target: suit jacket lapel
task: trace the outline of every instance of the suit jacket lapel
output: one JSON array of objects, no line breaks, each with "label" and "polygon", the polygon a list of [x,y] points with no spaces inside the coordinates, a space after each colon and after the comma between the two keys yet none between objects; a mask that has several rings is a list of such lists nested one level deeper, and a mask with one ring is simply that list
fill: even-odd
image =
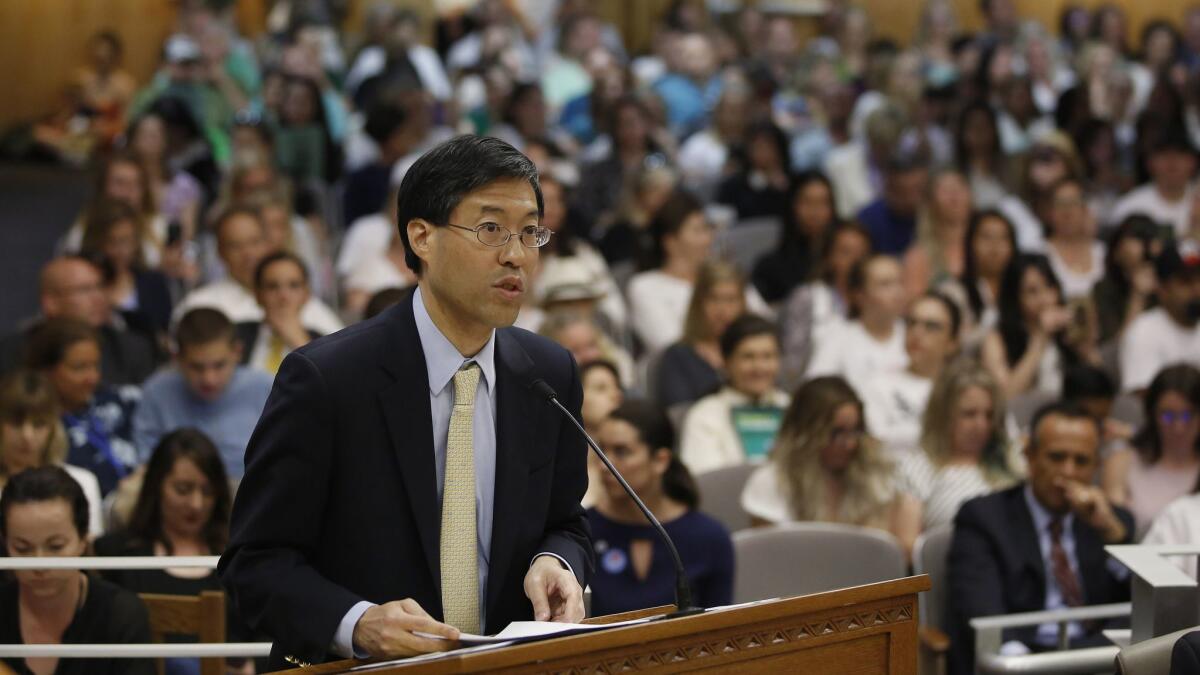
[{"label": "suit jacket lapel", "polygon": [[1039,534],[1024,497],[1025,484],[1023,483],[1009,490],[1008,506],[1010,522],[1014,523],[1016,534],[1013,544],[1018,559],[1031,568],[1034,573],[1036,584],[1036,600],[1039,609],[1044,608],[1044,601],[1046,590],[1046,569],[1040,546]]},{"label": "suit jacket lapel", "polygon": [[501,329],[496,332],[497,414],[496,469],[492,516],[492,535],[490,547],[487,598],[487,616],[497,616],[497,606],[519,534],[521,519],[520,511],[527,485],[528,473],[527,450],[533,441],[541,403],[527,386],[533,378],[532,362],[525,351],[511,334]]},{"label": "suit jacket lapel", "polygon": [[[413,294],[389,310],[388,322],[392,329],[392,336],[386,343],[386,353],[380,364],[396,380],[378,395],[384,419],[404,484],[431,576],[435,580],[440,580],[440,517],[436,491],[437,481],[427,367],[412,311]],[[426,609],[440,616],[439,607]]]},{"label": "suit jacket lapel", "polygon": [[1106,585],[1106,568],[1104,546],[1096,531],[1082,522],[1079,518],[1075,516],[1072,529],[1075,541],[1075,553],[1084,594],[1084,604],[1094,604],[1102,602],[1106,595],[1103,590]]}]

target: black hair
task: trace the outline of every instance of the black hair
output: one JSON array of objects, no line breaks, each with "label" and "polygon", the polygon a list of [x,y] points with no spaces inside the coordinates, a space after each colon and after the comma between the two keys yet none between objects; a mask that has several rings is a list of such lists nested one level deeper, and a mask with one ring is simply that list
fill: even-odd
[{"label": "black hair", "polygon": [[[780,246],[780,250],[793,251],[807,258],[813,252],[821,250],[823,241],[838,222],[836,206],[836,196],[832,182],[824,173],[816,170],[806,170],[795,175],[790,183],[787,202],[788,207],[784,216],[784,226]],[[799,224],[795,211],[795,203],[799,196],[812,183],[822,183],[829,191],[830,201],[831,219],[827,226],[824,236],[815,241],[806,240],[799,234]]]},{"label": "black hair", "polygon": [[63,317],[42,319],[29,330],[24,353],[24,365],[32,370],[42,371],[51,369],[61,364],[69,349],[76,344],[88,341],[100,346],[100,336],[96,329],[81,320]]},{"label": "black hair", "polygon": [[379,102],[368,108],[363,130],[378,146],[383,146],[390,136],[405,125],[409,118],[407,110],[402,106],[389,102]]},{"label": "black hair", "polygon": [[832,285],[834,281],[833,270],[827,267],[828,260],[838,239],[845,234],[855,234],[861,237],[866,243],[866,256],[871,257],[873,249],[872,242],[869,231],[860,223],[856,221],[836,222],[826,236],[821,248],[820,257],[817,266],[816,277]]},{"label": "black hair", "polygon": [[218,309],[206,307],[200,307],[186,312],[179,321],[175,330],[175,340],[180,354],[188,347],[204,345],[220,340],[232,343],[237,341],[236,329],[228,316]]},{"label": "black hair", "polygon": [[1084,363],[1080,363],[1065,370],[1063,382],[1062,395],[1063,400],[1075,401],[1094,398],[1114,399],[1117,393],[1116,386],[1112,378],[1101,368]]},{"label": "black hair", "polygon": [[1160,18],[1148,21],[1144,26],[1141,33],[1141,39],[1139,47],[1141,52],[1139,58],[1144,60],[1147,55],[1147,48],[1150,37],[1155,31],[1164,30],[1169,34],[1173,42],[1172,57],[1172,61],[1178,61],[1180,57],[1182,44],[1182,38],[1179,32],[1169,21]]},{"label": "black hair", "polygon": [[783,172],[790,172],[789,149],[788,136],[775,124],[768,120],[761,120],[753,123],[745,130],[741,147],[743,170],[749,170],[751,162],[750,153],[751,142],[760,137],[768,139],[777,152]]},{"label": "black hair", "polygon": [[364,314],[363,319],[370,319],[390,307],[402,301],[412,290],[407,288],[392,287],[379,290],[371,296],[364,310]]},{"label": "black hair", "polygon": [[703,210],[703,205],[695,196],[683,189],[676,189],[661,205],[650,222],[648,229],[652,236],[652,245],[648,258],[645,262],[644,269],[656,269],[664,264],[666,256],[663,240],[666,236],[677,234],[690,216]]},{"label": "black hair", "polygon": [[[285,87],[289,85],[298,85],[304,87],[312,100],[314,120],[313,121],[321,130],[324,148],[324,165],[321,169],[321,176],[327,183],[334,183],[340,177],[343,160],[342,146],[334,141],[320,88],[311,78],[292,75],[285,75]],[[291,176],[299,181],[304,176]]]},{"label": "black hair", "polygon": [[81,539],[88,535],[89,505],[81,487],[62,467],[52,465],[27,469],[9,478],[0,497],[0,537],[8,539],[7,519],[10,508],[17,504],[52,501],[59,499],[65,500],[70,507],[73,524]]},{"label": "black hair", "polygon": [[113,51],[116,60],[120,60],[123,56],[124,50],[123,42],[120,36],[115,30],[108,28],[95,33],[92,37],[93,41],[107,43]]},{"label": "black hair", "polygon": [[[1155,375],[1148,388],[1143,400],[1144,423],[1131,442],[1134,447],[1147,463],[1154,463],[1162,456],[1162,450],[1158,430],[1156,409],[1162,397],[1169,392],[1174,392],[1185,398],[1193,408],[1200,412],[1200,370],[1193,365],[1181,363],[1164,368]],[[1200,437],[1198,437],[1196,450],[1200,453]]]},{"label": "black hair", "polygon": [[1128,238],[1136,238],[1142,241],[1145,248],[1146,259],[1150,260],[1151,243],[1158,238],[1159,224],[1146,214],[1142,213],[1133,213],[1123,219],[1108,239],[1104,263],[1105,267],[1105,277],[1115,284],[1122,297],[1127,296],[1132,284],[1132,280],[1128,278],[1118,264],[1116,257],[1120,242]]},{"label": "black hair", "polygon": [[996,219],[1003,223],[1006,227],[1011,248],[1011,256],[1007,267],[1012,268],[1019,251],[1015,229],[1011,222],[1004,214],[993,208],[974,212],[970,218],[964,240],[964,264],[960,282],[967,296],[968,305],[976,322],[980,320],[984,310],[983,298],[977,283],[977,263],[974,252],[973,242],[985,220]]},{"label": "black hair", "polygon": [[752,314],[743,314],[733,321],[719,337],[719,347],[722,355],[725,359],[729,359],[740,344],[747,339],[763,335],[768,335],[778,341],[777,327],[770,321],[762,317]]},{"label": "black hair", "polygon": [[609,419],[620,420],[628,423],[636,429],[641,441],[646,444],[652,454],[661,448],[667,449],[671,455],[668,467],[662,478],[662,487],[665,494],[670,498],[692,509],[699,507],[699,491],[690,472],[680,459],[674,448],[675,435],[669,419],[661,407],[647,401],[627,399],[610,414]]},{"label": "black hair", "polygon": [[[996,113],[988,103],[980,98],[966,104],[960,111],[955,122],[954,137],[954,142],[958,167],[961,171],[969,171],[971,167],[964,138],[969,117],[975,114],[983,114],[992,130],[994,148],[991,154],[992,159],[1002,156],[998,123]],[[984,67],[981,63],[981,72]]]},{"label": "black hair", "polygon": [[267,255],[256,265],[254,273],[254,286],[257,291],[262,285],[264,276],[268,268],[274,264],[283,261],[287,261],[293,263],[300,269],[302,277],[307,285],[310,281],[310,277],[309,272],[304,262],[294,253],[287,251],[277,251]]},{"label": "black hair", "polygon": [[452,212],[466,195],[494,181],[507,178],[527,180],[533,189],[540,219],[544,206],[536,168],[530,160],[506,142],[493,137],[462,135],[444,142],[420,157],[405,174],[399,189],[397,201],[397,220],[399,232],[405,251],[405,262],[418,277],[422,271],[422,262],[412,249],[407,230],[408,223],[415,219],[422,219],[435,226],[445,226]]},{"label": "black hair", "polygon": [[1058,416],[1073,420],[1085,420],[1096,430],[1098,440],[1103,435],[1099,420],[1096,419],[1077,403],[1073,401],[1059,400],[1047,404],[1039,408],[1033,416],[1029,429],[1030,446],[1036,449],[1038,440],[1038,430],[1042,422],[1050,416]]},{"label": "black hair", "polygon": [[[1030,269],[1036,269],[1050,285],[1056,290],[1060,303],[1065,300],[1061,285],[1046,256],[1039,254],[1020,254],[1011,264],[1002,282],[999,302],[999,318],[998,329],[1005,347],[1008,363],[1010,367],[1016,364],[1024,354],[1028,346],[1030,335],[1026,326],[1020,303],[1020,287],[1026,272]],[[1060,333],[1054,339],[1068,366],[1078,361],[1073,350],[1064,343]]]},{"label": "black hair", "polygon": [[602,358],[589,361],[579,365],[581,383],[586,377],[587,373],[592,370],[599,369],[608,371],[613,377],[620,387],[621,378],[617,367],[612,361]]},{"label": "black hair", "polygon": [[129,533],[146,544],[161,543],[169,554],[173,553],[171,544],[163,529],[162,514],[162,490],[168,476],[179,460],[186,459],[194,463],[208,481],[214,497],[213,509],[208,521],[203,527],[203,537],[212,554],[221,554],[228,540],[229,522],[232,500],[231,491],[222,459],[214,443],[202,432],[196,429],[185,427],[164,435],[155,447],[147,465],[143,483],[129,521]]}]

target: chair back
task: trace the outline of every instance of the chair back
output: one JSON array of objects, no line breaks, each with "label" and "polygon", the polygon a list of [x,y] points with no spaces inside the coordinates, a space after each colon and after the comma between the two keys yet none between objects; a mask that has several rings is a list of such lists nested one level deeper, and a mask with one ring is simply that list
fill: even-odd
[{"label": "chair back", "polygon": [[714,249],[716,254],[728,260],[745,275],[749,276],[758,259],[777,248],[781,239],[783,227],[779,219],[767,217],[744,220],[718,233],[714,243]]},{"label": "chair back", "polygon": [[[224,643],[226,638],[225,595],[219,591],[203,591],[197,596],[142,593],[139,597],[148,610],[152,640],[162,643],[167,635],[194,636],[200,643]],[[224,658],[201,658],[201,675],[223,675],[225,671]],[[158,659],[157,668],[160,675],[164,672],[163,659]]]},{"label": "chair back", "polygon": [[1116,660],[1116,672],[1120,675],[1163,675],[1171,671],[1172,654],[1176,643],[1186,634],[1200,630],[1199,625],[1126,646],[1119,651]]},{"label": "chair back", "polygon": [[745,484],[757,465],[745,463],[699,473],[695,478],[700,497],[700,506],[701,510],[719,521],[731,533],[749,528],[751,524],[750,516],[741,507],[741,497]]},{"label": "chair back", "polygon": [[899,543],[888,533],[875,529],[841,524],[805,522],[744,530],[733,535],[736,559],[734,603],[781,597],[803,595],[900,578],[907,574],[907,562]]},{"label": "chair back", "polygon": [[929,574],[932,586],[931,590],[920,593],[918,600],[920,624],[932,626],[944,632],[946,628],[945,619],[946,598],[945,593],[947,558],[953,532],[952,525],[947,524],[934,528],[919,535],[914,544],[913,557],[914,574]]}]

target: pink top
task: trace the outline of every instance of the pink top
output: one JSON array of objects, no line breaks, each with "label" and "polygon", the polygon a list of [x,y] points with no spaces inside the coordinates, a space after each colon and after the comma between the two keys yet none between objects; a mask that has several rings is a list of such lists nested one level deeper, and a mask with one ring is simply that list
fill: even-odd
[{"label": "pink top", "polygon": [[1159,464],[1147,465],[1139,454],[1131,464],[1127,480],[1127,486],[1129,497],[1129,510],[1134,514],[1136,529],[1136,541],[1140,541],[1156,517],[1166,505],[1177,498],[1191,493],[1200,475],[1200,465],[1190,470],[1168,469]]}]

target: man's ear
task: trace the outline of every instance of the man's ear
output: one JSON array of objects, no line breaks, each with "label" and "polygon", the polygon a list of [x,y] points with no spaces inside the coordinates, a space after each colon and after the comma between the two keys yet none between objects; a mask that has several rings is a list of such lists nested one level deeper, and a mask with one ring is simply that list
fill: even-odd
[{"label": "man's ear", "polygon": [[424,263],[428,262],[433,244],[432,240],[436,226],[422,218],[413,218],[407,223],[406,228],[410,250]]}]

